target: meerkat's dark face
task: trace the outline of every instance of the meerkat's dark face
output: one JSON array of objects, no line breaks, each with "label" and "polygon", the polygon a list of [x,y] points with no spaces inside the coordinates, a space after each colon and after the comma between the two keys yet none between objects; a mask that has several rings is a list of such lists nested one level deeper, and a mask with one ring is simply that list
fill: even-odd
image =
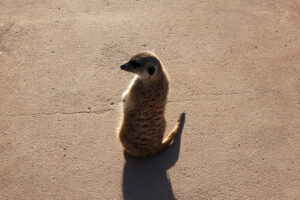
[{"label": "meerkat's dark face", "polygon": [[141,78],[150,80],[157,72],[160,68],[160,63],[154,54],[147,52],[143,52],[138,54],[137,54],[130,59],[129,61],[122,65],[121,64],[121,69],[126,71],[134,73],[140,76]]}]

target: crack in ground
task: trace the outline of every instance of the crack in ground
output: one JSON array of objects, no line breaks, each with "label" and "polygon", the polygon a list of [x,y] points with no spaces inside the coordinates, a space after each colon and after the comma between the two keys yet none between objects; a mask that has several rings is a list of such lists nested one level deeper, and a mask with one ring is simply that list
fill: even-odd
[{"label": "crack in ground", "polygon": [[[47,116],[51,115],[60,114],[64,115],[83,114],[102,114],[109,111],[113,110],[115,109],[101,109],[103,110],[95,111],[87,111],[69,112],[61,112],[45,113],[41,113],[15,114],[0,114],[0,116],[13,116],[11,117],[18,116],[36,116],[47,115]],[[253,94],[257,92],[245,91],[247,92],[238,92],[220,93],[200,93],[197,95],[212,95],[217,96],[226,95],[230,95],[249,94]],[[180,102],[195,101],[199,101],[203,99],[194,98],[196,99],[185,99],[177,101],[175,100],[170,100],[167,102],[172,103]],[[267,91],[267,92],[258,93],[260,94],[264,94],[269,92],[271,91]]]},{"label": "crack in ground", "polygon": [[93,111],[85,111],[69,112],[61,112],[45,113],[30,113],[26,114],[28,113],[14,114],[0,114],[0,116],[10,116],[8,117],[13,116],[11,117],[20,116],[48,116],[58,114],[66,115],[81,114],[102,114],[109,111],[113,110],[115,109],[101,109],[103,110]]},{"label": "crack in ground", "polygon": [[222,95],[229,95],[244,94],[251,94],[254,92],[247,91],[245,92],[236,92],[222,93],[200,93],[200,95],[217,95],[215,96]]},{"label": "crack in ground", "polygon": [[[198,93],[199,97],[201,95],[212,95],[217,96],[228,95],[232,95],[247,94],[253,94],[257,92],[246,91],[244,92],[237,92],[221,93]],[[175,100],[169,100],[168,102],[172,103],[177,102],[195,101],[199,101],[203,99],[196,98],[192,99],[192,98],[190,99],[185,99],[177,101]],[[259,94],[263,94],[265,93],[261,93]]]}]

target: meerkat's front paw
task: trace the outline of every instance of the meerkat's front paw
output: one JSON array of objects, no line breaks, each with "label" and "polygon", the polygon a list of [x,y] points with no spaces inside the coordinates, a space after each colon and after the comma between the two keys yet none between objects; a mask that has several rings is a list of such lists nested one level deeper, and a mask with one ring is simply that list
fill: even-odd
[{"label": "meerkat's front paw", "polygon": [[125,91],[122,95],[122,102],[126,102],[128,98],[128,91]]}]

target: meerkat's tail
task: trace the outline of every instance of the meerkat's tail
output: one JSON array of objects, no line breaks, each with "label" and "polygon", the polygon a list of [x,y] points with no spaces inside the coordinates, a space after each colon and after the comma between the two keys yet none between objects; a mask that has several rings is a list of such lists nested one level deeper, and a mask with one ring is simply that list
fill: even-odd
[{"label": "meerkat's tail", "polygon": [[176,123],[174,128],[169,134],[165,139],[164,137],[164,139],[161,146],[160,147],[157,153],[164,150],[165,149],[172,144],[176,136],[182,127],[184,122],[185,114],[185,112],[183,112],[179,117]]}]

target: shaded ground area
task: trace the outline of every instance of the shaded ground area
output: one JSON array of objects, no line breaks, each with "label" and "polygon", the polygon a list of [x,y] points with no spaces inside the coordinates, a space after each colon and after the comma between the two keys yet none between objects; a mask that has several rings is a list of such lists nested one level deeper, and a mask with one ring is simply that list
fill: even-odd
[{"label": "shaded ground area", "polygon": [[[163,199],[278,199],[291,200],[300,199],[300,4],[299,0],[233,1],[174,1],[168,0],[154,1],[134,0],[120,1],[116,0],[72,1],[35,1],[0,1],[0,199],[151,199],[155,197]],[[159,56],[169,72],[171,79],[171,91],[167,107],[168,131],[172,128],[182,110],[187,113],[182,134],[173,147],[154,158],[143,161],[124,156],[116,135],[116,128],[119,122],[121,93],[127,86],[133,75],[119,71],[119,66],[133,54],[142,50],[152,50]]]}]

